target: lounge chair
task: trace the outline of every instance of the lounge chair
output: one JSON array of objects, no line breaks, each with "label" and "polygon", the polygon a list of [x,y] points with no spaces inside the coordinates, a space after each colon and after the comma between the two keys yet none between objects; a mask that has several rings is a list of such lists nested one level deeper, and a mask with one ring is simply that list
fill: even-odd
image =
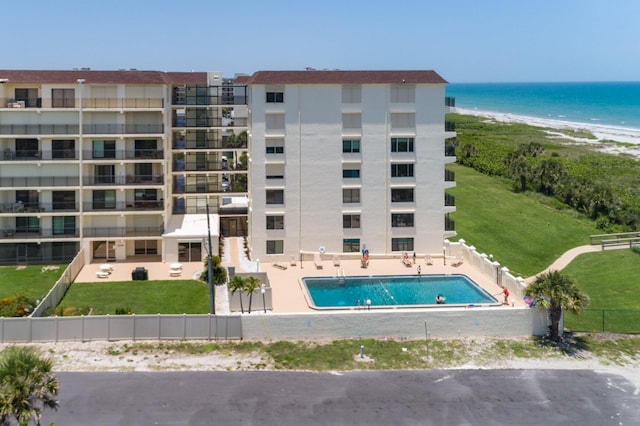
[{"label": "lounge chair", "polygon": [[333,256],[333,266],[337,266],[336,267],[340,266],[340,258],[337,256]]},{"label": "lounge chair", "polygon": [[462,254],[455,259],[455,260],[451,262],[451,265],[455,267],[459,266],[463,264],[464,260]]},{"label": "lounge chair", "polygon": [[426,265],[433,265],[433,259],[430,255],[426,255],[425,260]]},{"label": "lounge chair", "polygon": [[323,269],[322,260],[319,253],[315,253],[314,256],[314,263],[317,269]]},{"label": "lounge chair", "polygon": [[296,266],[297,264],[297,260],[295,256],[293,255],[291,256],[290,257],[290,266]]},{"label": "lounge chair", "polygon": [[410,257],[404,257],[402,260],[403,264],[408,267],[412,267],[412,261],[408,258]]},{"label": "lounge chair", "polygon": [[95,273],[98,278],[107,278],[111,275],[107,272],[103,271],[99,271]]},{"label": "lounge chair", "polygon": [[272,265],[273,267],[281,270],[285,270],[287,269],[287,265],[277,262],[273,262]]}]

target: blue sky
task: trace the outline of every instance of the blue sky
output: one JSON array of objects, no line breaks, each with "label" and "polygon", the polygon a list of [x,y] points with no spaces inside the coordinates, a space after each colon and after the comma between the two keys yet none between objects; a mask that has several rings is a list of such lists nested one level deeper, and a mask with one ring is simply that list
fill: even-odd
[{"label": "blue sky", "polygon": [[321,69],[434,69],[450,82],[604,81],[640,81],[640,2],[636,0],[539,0],[533,1],[503,0],[386,0],[299,0],[295,1],[281,0],[112,0],[108,1],[72,0],[19,0],[4,5],[2,58],[0,68],[15,69],[67,69],[85,67],[103,70],[130,68],[173,71],[222,71],[225,77],[262,70],[298,70],[310,67]]}]

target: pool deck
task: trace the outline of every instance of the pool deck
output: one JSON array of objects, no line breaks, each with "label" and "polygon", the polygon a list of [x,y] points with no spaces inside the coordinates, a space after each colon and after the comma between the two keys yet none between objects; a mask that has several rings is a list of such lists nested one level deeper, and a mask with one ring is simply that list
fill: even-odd
[{"label": "pool deck", "polygon": [[[335,266],[330,255],[321,261],[322,268],[316,268],[312,254],[305,254],[301,263],[299,256],[294,267],[289,261],[259,262],[251,262],[243,256],[241,239],[227,238],[225,242],[225,252],[222,258],[222,266],[234,266],[237,272],[267,272],[272,289],[273,313],[291,313],[320,312],[309,307],[300,282],[300,278],[315,276],[336,276],[338,269],[347,276],[392,275],[416,275],[420,265],[422,275],[435,274],[461,274],[467,276],[500,301],[503,299],[501,287],[466,262],[459,266],[452,266],[451,262],[456,258],[447,258],[445,266],[442,256],[433,258],[433,264],[427,266],[424,256],[416,258],[416,263],[406,266],[400,258],[380,258],[372,257],[367,268],[362,268],[359,259],[340,259],[340,266]],[[202,262],[182,262],[182,272],[180,276],[170,276],[170,263],[140,258],[123,261],[110,262],[114,270],[105,278],[98,278],[97,274],[104,261],[98,261],[85,265],[74,282],[78,283],[120,281],[131,281],[131,271],[137,267],[146,267],[149,280],[181,280],[196,278],[204,267]],[[229,308],[225,306],[216,306],[216,312],[224,312]],[[515,306],[525,306],[522,301],[515,300]],[[434,308],[446,308],[447,304],[434,306]],[[217,304],[223,301],[223,297],[216,297]],[[331,310],[322,309],[323,313]],[[504,306],[496,308],[508,308]]]}]

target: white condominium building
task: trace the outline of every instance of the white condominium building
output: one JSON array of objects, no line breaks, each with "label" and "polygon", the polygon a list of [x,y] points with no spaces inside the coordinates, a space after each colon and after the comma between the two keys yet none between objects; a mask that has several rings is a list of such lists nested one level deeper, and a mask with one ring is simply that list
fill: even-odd
[{"label": "white condominium building", "polygon": [[445,164],[455,161],[453,148],[446,140],[455,136],[453,129],[445,123],[445,80],[433,71],[259,71],[246,80],[249,95],[250,187],[249,237],[252,257],[261,261],[280,260],[306,253],[344,254],[367,251],[372,255],[391,255],[401,253],[442,254],[443,239],[456,234],[447,214],[455,210],[454,199],[444,191],[455,185],[453,174],[445,169]]}]

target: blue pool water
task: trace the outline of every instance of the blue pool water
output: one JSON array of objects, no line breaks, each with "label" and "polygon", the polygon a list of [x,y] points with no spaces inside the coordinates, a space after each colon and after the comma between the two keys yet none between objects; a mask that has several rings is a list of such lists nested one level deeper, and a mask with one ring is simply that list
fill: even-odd
[{"label": "blue pool water", "polygon": [[322,308],[344,308],[361,306],[365,305],[367,300],[371,300],[371,306],[394,306],[435,305],[436,294],[440,294],[446,298],[445,305],[462,305],[496,303],[497,299],[480,287],[465,275],[423,275],[401,276],[359,276],[342,278],[326,277],[307,277],[302,280],[315,307]]}]

